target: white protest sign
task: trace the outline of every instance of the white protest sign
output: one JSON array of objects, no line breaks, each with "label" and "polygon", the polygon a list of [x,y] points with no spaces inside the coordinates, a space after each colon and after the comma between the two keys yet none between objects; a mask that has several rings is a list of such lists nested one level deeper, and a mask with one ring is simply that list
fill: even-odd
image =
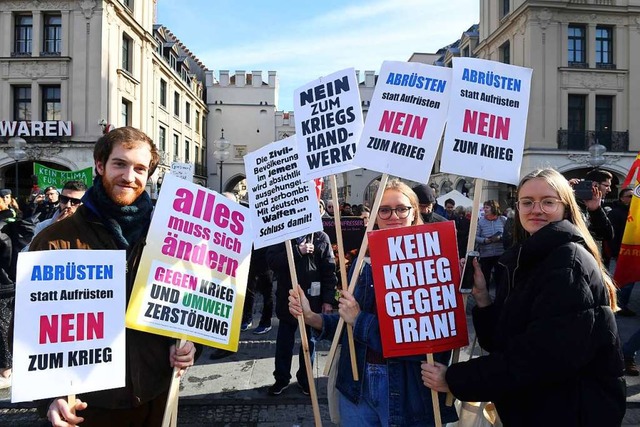
[{"label": "white protest sign", "polygon": [[298,153],[294,136],[270,144],[244,156],[252,224],[255,231],[254,247],[259,248],[275,244],[323,229],[313,181],[304,181],[301,177],[300,164],[304,162]]},{"label": "white protest sign", "polygon": [[434,162],[446,120],[451,88],[451,69],[408,62],[385,61],[382,65],[354,162],[358,166],[419,182],[427,182]]},{"label": "white protest sign", "polygon": [[302,180],[305,181],[355,169],[353,158],[362,131],[363,123],[359,89],[354,68],[349,68],[315,80],[299,88],[294,91],[294,101],[295,125],[299,152],[301,157],[300,167]]},{"label": "white protest sign", "polygon": [[185,163],[173,162],[171,165],[171,174],[179,178],[184,179],[188,181],[193,181],[194,172],[195,168],[195,165],[191,163]]},{"label": "white protest sign", "polygon": [[248,272],[253,234],[249,220],[249,209],[211,190],[169,175],[165,177],[162,190],[156,206],[126,315],[126,325],[130,328],[192,341],[233,351],[237,350]]},{"label": "white protest sign", "polygon": [[107,250],[56,250],[20,253],[17,266],[17,281],[15,303],[15,318],[12,393],[12,402],[18,402],[70,395],[125,386],[125,365],[126,361],[124,313],[125,305],[126,262],[125,251]]},{"label": "white protest sign", "polygon": [[452,93],[442,153],[440,170],[444,172],[494,181],[515,184],[519,181],[526,131],[526,126],[529,103],[532,69],[505,64],[499,62],[470,58],[453,58],[453,72]]}]

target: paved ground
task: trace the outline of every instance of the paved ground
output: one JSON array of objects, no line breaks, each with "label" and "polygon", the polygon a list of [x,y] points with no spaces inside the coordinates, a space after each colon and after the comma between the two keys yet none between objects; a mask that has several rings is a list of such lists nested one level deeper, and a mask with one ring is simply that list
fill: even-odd
[{"label": "paved ground", "polygon": [[[259,426],[263,427],[280,426],[313,426],[314,420],[310,398],[301,393],[295,382],[278,397],[267,396],[266,388],[273,383],[273,372],[277,320],[274,318],[274,329],[267,334],[259,336],[249,331],[242,333],[239,351],[231,356],[217,361],[209,360],[211,349],[207,349],[194,367],[189,370],[181,385],[178,425],[182,427],[211,426]],[[31,404],[11,405],[9,390],[0,390],[0,425],[9,425],[13,427],[42,426],[46,425],[37,415]],[[314,368],[322,425],[331,426],[326,400],[326,378],[322,374],[330,343],[320,343]],[[628,383],[627,412],[623,426],[640,426],[640,377],[627,377]],[[640,327],[640,287],[633,292],[631,307],[639,316],[630,318],[618,318],[620,333],[624,340]],[[294,357],[292,373],[297,369],[297,357]]]}]

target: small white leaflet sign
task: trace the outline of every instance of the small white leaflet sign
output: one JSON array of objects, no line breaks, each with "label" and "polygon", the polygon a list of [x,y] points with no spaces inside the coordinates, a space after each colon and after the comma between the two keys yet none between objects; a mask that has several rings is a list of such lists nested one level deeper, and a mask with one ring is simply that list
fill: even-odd
[{"label": "small white leaflet sign", "polygon": [[363,118],[358,84],[354,68],[348,68],[310,82],[294,91],[294,102],[295,124],[298,148],[301,158],[300,167],[302,180],[305,181],[355,169],[353,160],[363,127]]},{"label": "small white leaflet sign", "polygon": [[252,227],[256,235],[253,245],[256,249],[278,243],[323,229],[318,202],[313,181],[305,181],[301,178],[300,163],[303,162],[298,153],[294,136],[274,142],[244,156],[250,208]]},{"label": "small white leaflet sign", "polygon": [[185,163],[175,162],[171,164],[171,174],[179,178],[192,182],[193,180],[195,165],[192,163]]}]

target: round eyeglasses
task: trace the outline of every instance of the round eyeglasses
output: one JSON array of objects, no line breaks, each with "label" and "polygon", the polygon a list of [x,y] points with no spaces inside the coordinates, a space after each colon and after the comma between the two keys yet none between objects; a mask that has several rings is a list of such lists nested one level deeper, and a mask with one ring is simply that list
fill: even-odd
[{"label": "round eyeglasses", "polygon": [[534,208],[535,204],[539,204],[540,208],[544,213],[549,214],[555,213],[563,202],[561,200],[553,198],[546,198],[539,201],[535,201],[528,199],[524,199],[517,201],[517,208],[521,213],[526,214],[530,213]]},{"label": "round eyeglasses", "polygon": [[411,206],[398,206],[395,208],[388,207],[380,207],[378,211],[378,218],[385,220],[391,218],[391,214],[395,212],[396,216],[400,219],[404,219],[408,217],[410,212],[412,208]]}]

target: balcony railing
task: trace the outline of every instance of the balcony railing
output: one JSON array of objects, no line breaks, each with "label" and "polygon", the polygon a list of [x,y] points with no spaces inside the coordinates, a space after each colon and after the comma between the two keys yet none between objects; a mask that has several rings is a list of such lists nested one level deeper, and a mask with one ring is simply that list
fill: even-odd
[{"label": "balcony railing", "polygon": [[200,164],[196,164],[195,167],[195,175],[207,177],[207,167],[204,165]]},{"label": "balcony railing", "polygon": [[608,152],[625,152],[629,150],[629,132],[611,131],[571,131],[560,129],[557,135],[557,142],[559,150],[569,150],[584,151],[588,150],[589,146],[596,142],[606,147]]}]

